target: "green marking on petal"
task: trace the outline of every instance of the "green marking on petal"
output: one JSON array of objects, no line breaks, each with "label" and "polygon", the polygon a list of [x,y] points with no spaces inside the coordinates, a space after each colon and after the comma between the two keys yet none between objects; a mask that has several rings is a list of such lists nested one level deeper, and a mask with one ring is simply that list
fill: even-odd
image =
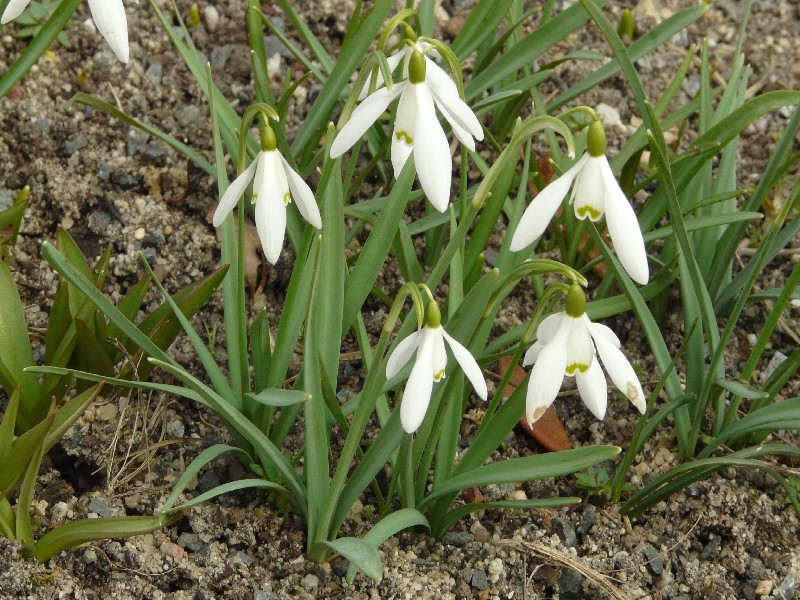
[{"label": "green marking on petal", "polygon": [[581,219],[585,219],[587,216],[593,221],[599,220],[602,215],[601,211],[599,211],[591,206],[585,205],[575,209],[576,216]]},{"label": "green marking on petal", "polygon": [[434,382],[438,382],[445,377],[445,370],[442,370],[434,374]]},{"label": "green marking on petal", "polygon": [[577,362],[570,364],[566,367],[566,371],[568,375],[573,375],[577,372],[585,373],[589,369],[589,365],[582,363]]},{"label": "green marking on petal", "polygon": [[287,191],[284,195],[283,198],[284,205],[288,205],[291,201],[291,197],[290,192]]},{"label": "green marking on petal", "polygon": [[256,192],[253,192],[251,198],[251,203],[254,204],[256,202],[258,195]]},{"label": "green marking on petal", "polygon": [[398,141],[404,141],[406,144],[411,145],[413,144],[413,139],[404,129],[399,131],[395,131],[395,136]]}]

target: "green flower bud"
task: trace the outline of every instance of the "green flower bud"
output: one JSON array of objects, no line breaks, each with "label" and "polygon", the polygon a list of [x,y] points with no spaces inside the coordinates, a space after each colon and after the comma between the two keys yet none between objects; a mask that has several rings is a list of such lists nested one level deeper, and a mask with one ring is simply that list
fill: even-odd
[{"label": "green flower bud", "polygon": [[426,317],[426,326],[430,328],[438,328],[441,324],[441,313],[437,303],[434,301],[430,301],[427,306]]},{"label": "green flower bud", "polygon": [[426,68],[425,59],[421,53],[416,50],[414,50],[410,58],[409,65],[409,81],[413,84],[419,84],[424,82],[426,78]]},{"label": "green flower bud", "polygon": [[277,146],[277,140],[274,132],[272,128],[266,123],[261,129],[260,133],[261,141],[261,147],[264,152],[276,150]]},{"label": "green flower bud", "polygon": [[620,37],[624,39],[626,37],[632,42],[634,38],[634,18],[630,9],[625,9],[621,16],[617,32]]},{"label": "green flower bud", "polygon": [[590,156],[595,158],[600,157],[605,155],[606,141],[606,137],[603,125],[599,119],[595,119],[589,126],[587,138],[587,149]]},{"label": "green flower bud", "polygon": [[585,313],[586,299],[585,295],[580,285],[574,282],[573,282],[567,295],[565,313],[571,317],[576,318],[580,317]]}]

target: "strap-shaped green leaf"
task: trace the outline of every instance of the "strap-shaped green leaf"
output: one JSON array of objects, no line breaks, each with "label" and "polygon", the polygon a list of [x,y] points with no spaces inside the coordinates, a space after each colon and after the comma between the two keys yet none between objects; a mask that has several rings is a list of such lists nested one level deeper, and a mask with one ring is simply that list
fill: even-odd
[{"label": "strap-shaped green leaf", "polygon": [[312,554],[320,555],[332,550],[340,554],[354,564],[362,571],[372,579],[377,581],[381,579],[383,574],[381,559],[377,550],[369,543],[362,539],[350,537],[346,537],[331,541],[319,541],[312,550]]}]

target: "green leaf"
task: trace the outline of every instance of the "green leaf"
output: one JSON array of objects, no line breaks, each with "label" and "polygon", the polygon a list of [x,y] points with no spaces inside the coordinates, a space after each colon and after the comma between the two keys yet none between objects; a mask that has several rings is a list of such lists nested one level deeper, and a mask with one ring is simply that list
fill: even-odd
[{"label": "green leaf", "polygon": [[21,386],[16,387],[10,397],[6,410],[0,423],[0,465],[3,465],[11,452],[14,436],[15,427],[21,393]]},{"label": "green leaf", "polygon": [[[371,545],[377,551],[380,545],[389,538],[401,531],[413,527],[424,527],[430,530],[430,525],[424,515],[415,509],[410,508],[406,508],[390,514],[383,518],[364,535],[363,541]],[[348,567],[346,576],[348,583],[352,583],[357,573],[357,567],[355,563],[351,563]]]},{"label": "green leaf", "polygon": [[42,445],[52,424],[51,419],[43,419],[33,427],[15,439],[11,446],[11,450],[3,464],[3,468],[0,472],[0,497],[10,497],[17,486]]},{"label": "green leaf", "polygon": [[499,509],[523,509],[552,508],[577,504],[582,501],[577,497],[561,497],[556,498],[517,500],[509,500],[490,502],[480,502],[470,503],[458,506],[447,513],[442,521],[436,523],[436,537],[440,537],[459,521],[467,515],[477,511]]},{"label": "green leaf", "polygon": [[257,403],[268,406],[279,407],[294,406],[305,402],[310,399],[309,394],[301,390],[288,390],[277,388],[267,388],[256,394],[246,394],[247,397]]},{"label": "green leaf", "polygon": [[59,442],[69,429],[80,417],[89,405],[99,394],[103,387],[103,381],[80,394],[72,398],[57,410],[53,422],[52,426],[45,439],[44,444],[44,450],[46,454],[55,444]]},{"label": "green leaf", "polygon": [[451,49],[462,62],[486,40],[493,40],[500,24],[506,15],[512,0],[480,0],[470,12],[466,20],[453,41]]},{"label": "green leaf", "polygon": [[479,487],[494,484],[529,481],[560,476],[581,471],[593,465],[616,456],[621,449],[614,446],[591,446],[547,454],[513,459],[490,464],[460,473],[447,480],[440,486],[435,487],[422,503],[426,504],[443,495],[462,490],[474,486]]},{"label": "green leaf", "polygon": [[[145,275],[130,289],[119,303],[118,308],[121,314],[129,321],[133,323],[135,320],[148,292],[151,279],[149,275]],[[106,332],[106,337],[116,339],[123,345],[127,344],[128,338],[118,326],[113,323],[109,323]]]},{"label": "green leaf", "polygon": [[383,572],[380,556],[375,548],[367,542],[361,539],[350,537],[346,537],[331,541],[319,541],[312,552],[321,553],[323,548],[332,550],[338,553],[348,560],[376,582],[382,578]]},{"label": "green leaf", "polygon": [[169,526],[181,517],[183,513],[171,513],[151,517],[141,516],[131,516],[90,519],[83,519],[65,524],[44,535],[34,546],[34,556],[38,561],[43,563],[64,550],[92,541],[104,539],[125,538],[148,533]]},{"label": "green leaf", "polygon": [[723,379],[714,381],[714,384],[731,393],[748,399],[757,399],[770,397],[768,393],[758,389],[756,389],[742,382],[731,380]]},{"label": "green leaf", "polygon": [[800,430],[800,397],[780,401],[752,412],[739,419],[721,431],[700,454],[701,457],[709,456],[716,448],[740,437],[756,432],[771,432],[781,430]]},{"label": "green leaf", "polygon": [[[288,492],[284,486],[262,479],[241,479],[214,487],[214,488],[172,509],[174,511],[183,511],[193,507],[223,494],[244,489],[266,489],[272,492],[276,492],[288,496]],[[289,500],[294,500],[294,497],[289,496]]]}]

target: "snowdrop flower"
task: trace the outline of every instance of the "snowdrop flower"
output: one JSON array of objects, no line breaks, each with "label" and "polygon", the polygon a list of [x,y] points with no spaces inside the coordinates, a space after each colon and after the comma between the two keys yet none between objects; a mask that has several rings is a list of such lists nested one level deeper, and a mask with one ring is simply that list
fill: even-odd
[{"label": "snowdrop flower", "polygon": [[438,108],[450,124],[456,137],[471,150],[475,149],[474,139],[483,140],[483,132],[479,122],[470,108],[459,97],[457,86],[441,68],[417,50],[412,50],[408,63],[408,79],[394,85],[393,89],[382,87],[366,98],[355,110],[332,144],[330,154],[332,158],[338,158],[358,140],[380,116],[394,99],[400,97],[391,144],[391,157],[395,178],[399,175],[413,149],[415,153],[415,166],[422,188],[433,205],[442,213],[448,208],[452,173],[452,163],[448,141],[438,120],[434,107]]},{"label": "snowdrop flower", "polygon": [[554,401],[563,381],[564,375],[575,376],[579,394],[590,411],[599,419],[603,420],[607,406],[607,384],[598,360],[597,354],[613,382],[642,414],[647,407],[641,386],[632,366],[620,350],[620,340],[607,326],[591,322],[584,311],[586,300],[583,292],[577,284],[573,284],[567,296],[565,311],[551,315],[542,321],[537,330],[538,339],[527,352],[522,363],[526,366],[533,364],[527,391],[526,417],[529,424],[536,422]]},{"label": "snowdrop flower", "polygon": [[416,351],[416,359],[404,390],[400,411],[401,424],[407,433],[412,433],[418,429],[424,419],[431,397],[433,383],[444,379],[447,357],[444,341],[448,343],[456,360],[460,365],[476,392],[485,401],[487,397],[487,387],[479,366],[469,351],[442,328],[440,310],[434,301],[428,304],[425,326],[407,337],[399,343],[388,359],[386,370],[386,378],[391,380],[408,362]]},{"label": "snowdrop flower", "polygon": [[213,217],[213,225],[218,228],[234,208],[252,180],[254,185],[252,201],[255,205],[255,221],[257,230],[266,258],[270,264],[276,264],[282,249],[286,225],[286,205],[294,198],[301,214],[314,228],[321,229],[322,225],[320,213],[312,191],[302,178],[295,172],[277,149],[277,142],[273,130],[267,125],[262,130],[262,149],[248,168],[232,182],[221,199]]},{"label": "snowdrop flower", "polygon": [[[122,0],[88,0],[94,22],[98,30],[107,42],[121,62],[127,63],[129,59],[129,52],[127,22],[124,6]],[[0,24],[5,24],[18,17],[24,10],[31,0],[11,0],[0,18]],[[133,0],[137,5],[139,0]]]},{"label": "snowdrop flower", "polygon": [[606,138],[602,123],[595,119],[589,127],[586,152],[575,165],[541,191],[527,208],[513,236],[510,247],[512,251],[522,250],[541,236],[572,185],[570,201],[573,205],[575,216],[579,219],[588,218],[596,222],[605,214],[607,227],[621,264],[634,281],[642,285],[648,282],[649,272],[644,242],[635,213],[615,179],[605,155]]}]

